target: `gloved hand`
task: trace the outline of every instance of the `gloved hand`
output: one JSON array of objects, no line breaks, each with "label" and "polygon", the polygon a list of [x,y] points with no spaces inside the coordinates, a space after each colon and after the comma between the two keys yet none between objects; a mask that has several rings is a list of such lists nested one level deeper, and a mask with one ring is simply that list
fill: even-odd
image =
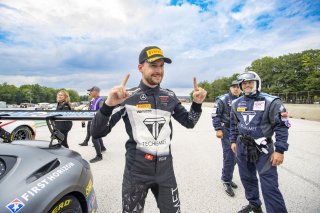
[{"label": "gloved hand", "polygon": [[245,135],[240,135],[240,139],[243,144],[247,146],[254,146],[255,144],[255,142],[253,138]]},{"label": "gloved hand", "polygon": [[254,146],[247,146],[247,161],[252,163],[256,163],[258,159],[258,154],[257,150],[258,151],[256,147]]}]

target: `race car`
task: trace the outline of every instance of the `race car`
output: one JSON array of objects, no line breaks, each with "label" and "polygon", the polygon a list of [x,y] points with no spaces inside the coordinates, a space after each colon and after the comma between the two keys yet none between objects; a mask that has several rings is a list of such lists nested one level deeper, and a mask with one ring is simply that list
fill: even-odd
[{"label": "race car", "polygon": [[[25,121],[11,120],[8,120],[4,121],[0,121],[0,128],[1,128],[10,134],[10,136],[7,141],[3,141],[5,142],[9,142],[15,140],[34,140],[36,135],[36,127],[35,122],[31,121]],[[1,138],[0,140],[1,142]]]},{"label": "race car", "polygon": [[71,212],[81,213],[96,212],[97,208],[97,203],[93,185],[92,175],[89,164],[78,153],[61,146],[49,146],[50,142],[42,141],[14,141],[11,143],[0,143],[0,213],[33,212],[48,212],[52,213]]},{"label": "race car", "polygon": [[[69,212],[80,213],[92,213],[97,211],[97,202],[95,192],[93,186],[93,179],[89,163],[81,157],[79,153],[63,147],[61,144],[64,136],[55,128],[55,120],[92,120],[95,112],[62,112],[52,111],[48,112],[30,111],[0,111],[0,119],[27,120],[46,120],[49,129],[51,133],[50,141],[16,140],[9,143],[0,143],[0,213],[25,213],[36,212],[65,213]],[[2,136],[6,141],[10,135],[7,131],[2,131]]]}]

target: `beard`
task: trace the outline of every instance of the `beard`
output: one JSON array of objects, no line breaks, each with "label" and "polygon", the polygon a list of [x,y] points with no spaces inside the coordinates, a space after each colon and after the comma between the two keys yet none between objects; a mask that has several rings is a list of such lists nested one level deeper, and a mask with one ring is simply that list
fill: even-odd
[{"label": "beard", "polygon": [[147,81],[149,85],[153,86],[157,86],[160,85],[161,82],[163,78],[163,74],[155,74],[157,75],[145,76],[145,80]]}]

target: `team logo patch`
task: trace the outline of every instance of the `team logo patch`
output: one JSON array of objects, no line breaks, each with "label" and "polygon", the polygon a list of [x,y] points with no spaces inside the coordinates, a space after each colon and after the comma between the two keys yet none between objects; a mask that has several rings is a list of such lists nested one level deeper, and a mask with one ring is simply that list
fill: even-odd
[{"label": "team logo patch", "polygon": [[287,126],[289,129],[291,126],[291,125],[288,118],[288,112],[282,112],[280,113],[281,117],[281,121],[284,122],[285,126]]},{"label": "team logo patch", "polygon": [[147,98],[146,94],[141,94],[140,96],[140,100],[146,100]]},{"label": "team logo patch", "polygon": [[147,154],[145,154],[145,159],[150,160],[154,159],[153,158],[153,155]]},{"label": "team logo patch", "polygon": [[166,102],[164,101],[168,101],[169,97],[170,96],[159,96],[160,100]]},{"label": "team logo patch", "polygon": [[287,119],[288,117],[288,112],[281,112],[281,118],[283,119]]},{"label": "team logo patch", "polygon": [[147,118],[142,122],[145,124],[149,131],[152,135],[156,141],[160,133],[162,128],[164,125],[166,121],[164,117],[159,117],[161,118]]},{"label": "team logo patch", "polygon": [[254,103],[253,110],[258,111],[264,111],[265,107],[265,101],[255,101]]},{"label": "team logo patch", "polygon": [[17,199],[15,199],[9,203],[6,207],[10,210],[11,213],[15,213],[20,211],[25,205],[23,202],[16,198]]},{"label": "team logo patch", "polygon": [[145,108],[149,108],[147,109],[151,108],[151,104],[137,104],[136,107],[140,109]]},{"label": "team logo patch", "polygon": [[243,117],[244,121],[246,125],[250,125],[249,124],[256,114],[254,111],[250,111],[246,112],[242,112],[241,114]]}]

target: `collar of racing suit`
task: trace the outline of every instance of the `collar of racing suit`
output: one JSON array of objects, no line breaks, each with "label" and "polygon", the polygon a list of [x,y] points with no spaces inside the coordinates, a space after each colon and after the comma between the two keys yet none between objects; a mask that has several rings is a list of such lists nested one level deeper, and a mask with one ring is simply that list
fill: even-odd
[{"label": "collar of racing suit", "polygon": [[236,99],[241,96],[237,96],[233,95],[230,91],[229,93],[229,98],[230,96],[232,100]]},{"label": "collar of racing suit", "polygon": [[142,91],[144,91],[147,95],[151,95],[159,93],[160,89],[160,85],[156,86],[157,87],[152,88],[143,83],[142,79],[140,82],[139,88],[140,87]]},{"label": "collar of racing suit", "polygon": [[245,95],[245,98],[251,99],[249,98],[255,98],[259,96],[260,92],[258,90],[257,92],[253,94]]}]

